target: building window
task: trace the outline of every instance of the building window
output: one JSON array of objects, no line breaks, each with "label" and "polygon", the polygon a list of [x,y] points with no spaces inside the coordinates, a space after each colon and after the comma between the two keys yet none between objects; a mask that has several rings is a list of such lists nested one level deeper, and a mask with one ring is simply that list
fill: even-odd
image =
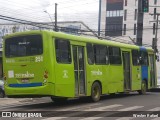
[{"label": "building window", "polygon": [[123,35],[126,35],[126,24],[124,24],[124,29],[123,27],[124,32]]},{"label": "building window", "polygon": [[125,6],[127,6],[127,0],[125,0]]},{"label": "building window", "polygon": [[137,9],[135,9],[134,21],[135,20],[137,20]]},{"label": "building window", "polygon": [[124,21],[128,20],[127,19],[127,10],[124,10]]},{"label": "building window", "polygon": [[154,4],[157,4],[157,0],[154,0]]},{"label": "building window", "polygon": [[153,35],[155,35],[155,31],[156,27],[155,28],[156,24],[154,22],[153,24]]},{"label": "building window", "polygon": [[136,35],[136,24],[134,24],[134,35]]},{"label": "building window", "polygon": [[107,11],[107,17],[114,17],[123,16],[123,11],[121,10],[116,10],[114,11]]},{"label": "building window", "polygon": [[121,16],[119,17],[106,17],[105,35],[108,36],[122,36],[123,22],[123,17]]},{"label": "building window", "polygon": [[154,8],[154,19],[156,19],[157,10],[158,9]]}]

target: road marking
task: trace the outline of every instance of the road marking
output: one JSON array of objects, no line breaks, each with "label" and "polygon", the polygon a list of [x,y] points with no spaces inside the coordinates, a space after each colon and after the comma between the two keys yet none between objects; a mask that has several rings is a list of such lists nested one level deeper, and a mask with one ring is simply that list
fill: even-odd
[{"label": "road marking", "polygon": [[[83,116],[83,113],[86,113],[86,111],[107,111],[107,109],[116,108],[114,107],[124,106],[119,104],[116,104],[112,105],[106,106],[95,108],[91,108],[80,112],[74,113],[66,114],[66,117],[53,117],[45,119],[46,120],[54,120],[52,119],[57,120],[68,118],[70,118],[70,116],[74,116],[82,114],[82,115]],[[95,120],[100,119],[105,117],[98,117],[102,115],[102,116],[106,114],[104,113],[100,114],[99,114],[92,117],[84,117],[86,118],[82,117],[80,118],[80,120]],[[129,107],[117,110],[115,111],[127,111],[134,110],[139,108],[143,108],[145,106],[131,106],[133,107]],[[122,117],[120,118],[115,119],[117,120],[131,120],[136,118],[134,117]],[[146,110],[149,111],[159,111],[160,109],[160,107],[157,107],[152,109]],[[159,120],[159,118],[154,118],[151,120]],[[78,116],[77,120],[79,118]]]},{"label": "road marking", "polygon": [[[117,120],[131,120],[135,118],[136,117],[124,117],[116,119]],[[146,110],[149,111],[160,111],[160,107],[157,107],[152,109]],[[154,120],[159,120],[159,118],[154,118],[156,119],[151,119]],[[122,109],[122,112],[124,110],[125,112],[126,109]],[[127,109],[129,110],[130,110],[132,109]],[[137,107],[136,106],[136,108],[137,108]],[[118,111],[119,111],[119,110],[118,109]],[[145,111],[144,112],[145,114]],[[143,112],[142,113],[143,115]],[[148,113],[148,112],[147,111],[147,113]],[[140,113],[139,112],[139,114],[140,114]]]},{"label": "road marking", "polygon": [[109,109],[121,106],[124,106],[119,104],[115,104],[113,105],[105,106],[96,108],[92,108],[84,110],[85,111],[107,111],[107,108],[109,111]]},{"label": "road marking", "polygon": [[68,118],[69,117],[48,117],[50,118],[41,119],[44,120],[56,120]]},{"label": "road marking", "polygon": [[[115,105],[111,105],[102,107],[94,108],[86,110],[84,111],[108,111],[106,110],[111,111],[111,107],[112,108],[123,106],[124,105],[117,104],[113,104]],[[105,116],[106,114],[107,113],[104,113],[96,115],[93,117],[88,117],[80,120],[94,120],[103,118],[105,117],[98,117],[101,116]]]},{"label": "road marking", "polygon": [[158,117],[153,119],[151,120],[160,120],[160,118]]},{"label": "road marking", "polygon": [[160,107],[157,107],[152,109],[146,110],[149,111],[160,111]]},{"label": "road marking", "polygon": [[134,118],[132,117],[124,117],[116,119],[117,120],[132,120]]},{"label": "road marking", "polygon": [[119,111],[127,111],[136,109],[144,107],[145,106],[132,106],[134,107],[129,107],[122,109],[116,110]]},{"label": "road marking", "polygon": [[[74,111],[77,111],[79,112],[73,112],[68,114],[67,113],[65,117],[52,117],[45,120],[53,120],[51,119],[57,120],[61,119],[68,118],[71,116],[81,115],[81,113],[83,117],[83,114],[87,113],[87,111],[104,111],[102,110],[106,111],[106,109],[109,109],[121,106],[123,105],[117,104],[113,104],[115,105],[111,105],[102,107],[94,108],[90,108],[86,110],[81,111],[75,110],[76,108],[82,108],[82,106],[78,107],[71,107],[74,108],[72,109],[71,108],[63,110],[65,109],[62,109],[62,111],[66,111],[70,110],[73,111],[73,110],[74,109]],[[101,114],[96,115],[98,116],[92,117],[81,118],[81,120],[94,120],[99,119],[104,117],[99,117]],[[93,104],[95,105],[91,105],[88,107],[94,106],[99,104]],[[104,113],[103,114],[104,116]]]},{"label": "road marking", "polygon": [[94,120],[104,118],[102,117],[86,117],[88,118],[80,119],[81,120]]},{"label": "road marking", "polygon": [[[94,106],[102,105],[102,103],[95,103],[93,104],[94,103],[88,104],[77,106],[75,106],[67,108],[61,108],[54,111],[79,111],[79,109],[85,109],[89,109]],[[83,107],[84,107],[85,108],[83,108]]]},{"label": "road marking", "polygon": [[[128,111],[133,110],[144,107],[145,106],[131,106],[133,107],[129,107],[122,109],[116,110],[119,111]],[[116,119],[117,120],[131,120],[135,118],[133,117],[123,117]]]}]

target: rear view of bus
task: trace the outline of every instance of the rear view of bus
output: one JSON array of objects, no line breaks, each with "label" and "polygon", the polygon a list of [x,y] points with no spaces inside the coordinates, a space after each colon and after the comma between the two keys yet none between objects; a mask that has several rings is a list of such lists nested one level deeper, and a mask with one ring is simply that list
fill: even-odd
[{"label": "rear view of bus", "polygon": [[47,87],[47,85],[45,85],[47,81],[48,75],[48,71],[44,69],[47,67],[44,64],[44,52],[43,37],[40,31],[38,33],[38,31],[34,33],[30,32],[21,33],[18,33],[11,35],[6,36],[4,40],[4,46],[3,51],[4,49],[3,56],[4,73],[5,85],[5,91],[7,96],[10,97],[27,97],[31,96],[31,97],[35,96],[44,95],[42,96],[49,95],[51,90],[49,89],[52,87]]}]

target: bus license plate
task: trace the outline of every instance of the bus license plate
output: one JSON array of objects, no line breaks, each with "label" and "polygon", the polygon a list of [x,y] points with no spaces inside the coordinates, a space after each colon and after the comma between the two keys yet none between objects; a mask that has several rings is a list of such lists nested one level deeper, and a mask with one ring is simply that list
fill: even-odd
[{"label": "bus license plate", "polygon": [[22,79],[22,83],[29,83],[29,80],[27,79]]}]

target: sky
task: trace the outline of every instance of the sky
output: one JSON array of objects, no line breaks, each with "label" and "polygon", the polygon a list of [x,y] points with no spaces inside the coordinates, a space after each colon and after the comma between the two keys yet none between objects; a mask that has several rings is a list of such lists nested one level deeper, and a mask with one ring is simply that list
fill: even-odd
[{"label": "sky", "polygon": [[[57,7],[58,21],[82,21],[86,24],[92,29],[97,29],[98,23],[98,12],[99,0],[0,0],[0,15],[4,15],[6,16],[13,17],[25,20],[27,20],[35,22],[51,22],[51,20],[54,21],[55,5],[56,2],[58,5]],[[47,13],[45,12],[43,11],[47,11]],[[51,15],[51,19],[50,17]]]}]

